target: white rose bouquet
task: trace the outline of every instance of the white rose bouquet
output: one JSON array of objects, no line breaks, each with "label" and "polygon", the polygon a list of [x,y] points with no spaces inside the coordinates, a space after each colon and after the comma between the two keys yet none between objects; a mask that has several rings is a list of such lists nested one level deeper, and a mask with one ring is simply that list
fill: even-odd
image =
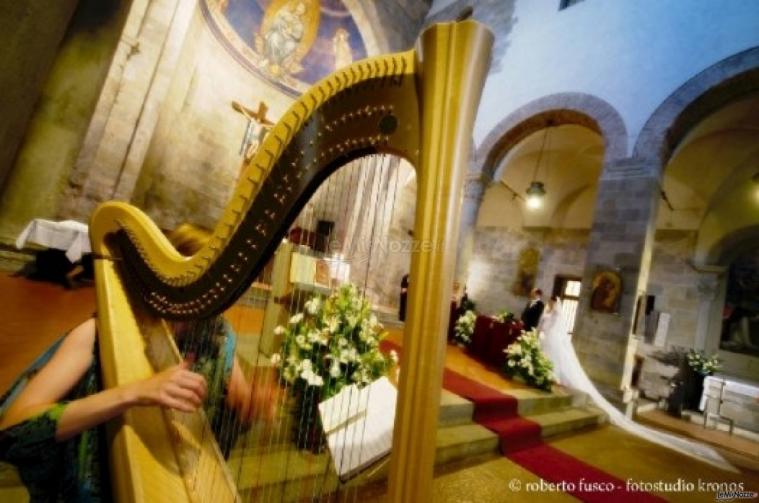
[{"label": "white rose bouquet", "polygon": [[303,305],[306,310],[291,317],[287,326],[278,326],[274,332],[283,336],[282,352],[272,355],[272,362],[279,368],[283,380],[299,393],[307,391],[314,393],[316,387],[321,401],[337,394],[345,385],[354,384],[362,387],[387,374],[398,358],[394,351],[387,356],[380,351],[379,343],[387,334],[371,310],[369,302],[359,294],[356,285],[346,283],[326,299],[315,295]]},{"label": "white rose bouquet", "polygon": [[516,341],[507,347],[504,351],[507,356],[504,372],[511,377],[518,377],[530,385],[550,392],[554,380],[552,363],[543,353],[540,347],[537,331],[533,330],[528,332],[523,331]]},{"label": "white rose bouquet", "polygon": [[454,331],[454,341],[459,344],[465,346],[470,344],[477,316],[473,310],[468,310],[458,318],[455,324]]},{"label": "white rose bouquet", "polygon": [[708,376],[714,374],[714,372],[721,368],[721,362],[716,353],[709,357],[704,352],[691,349],[687,355],[688,366],[694,371],[703,376]]}]

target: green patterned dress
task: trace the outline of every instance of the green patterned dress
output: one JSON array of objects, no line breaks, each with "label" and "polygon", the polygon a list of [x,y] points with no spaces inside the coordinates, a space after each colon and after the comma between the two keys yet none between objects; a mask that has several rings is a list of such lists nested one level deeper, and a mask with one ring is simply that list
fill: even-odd
[{"label": "green patterned dress", "polygon": [[[81,379],[62,400],[37,416],[0,431],[0,461],[15,465],[20,479],[28,491],[31,502],[97,502],[110,500],[110,489],[108,482],[107,451],[104,426],[91,429],[62,442],[56,442],[55,437],[58,422],[68,402],[102,391],[97,339],[91,365]],[[218,319],[205,329],[213,335],[203,338],[195,337],[200,343],[193,343],[191,338],[184,344],[178,344],[183,354],[190,354],[194,363],[192,369],[204,375],[208,384],[208,398],[204,404],[212,428],[219,436],[222,449],[227,452],[237,436],[229,432],[238,432],[240,428],[234,427],[236,420],[225,407],[226,389],[232,370],[236,340],[234,332],[225,320]],[[26,370],[0,399],[0,417],[6,411],[30,380],[50,359],[62,342],[63,338],[57,341]]]}]

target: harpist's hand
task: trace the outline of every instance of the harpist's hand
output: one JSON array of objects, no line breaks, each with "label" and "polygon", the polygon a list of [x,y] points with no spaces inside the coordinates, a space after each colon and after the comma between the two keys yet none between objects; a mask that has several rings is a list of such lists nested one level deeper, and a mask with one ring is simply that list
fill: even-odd
[{"label": "harpist's hand", "polygon": [[250,380],[245,377],[236,358],[235,358],[230,379],[227,390],[226,403],[229,408],[235,411],[239,420],[246,424],[250,423],[255,419],[259,419],[266,423],[272,423],[279,409],[282,405],[284,398],[278,384],[278,377],[271,371],[258,370]]},{"label": "harpist's hand", "polygon": [[180,364],[165,370],[148,379],[133,384],[132,388],[137,404],[142,405],[158,405],[186,412],[192,412],[201,406],[207,392],[206,380],[201,375],[188,370],[188,363],[184,362]]}]

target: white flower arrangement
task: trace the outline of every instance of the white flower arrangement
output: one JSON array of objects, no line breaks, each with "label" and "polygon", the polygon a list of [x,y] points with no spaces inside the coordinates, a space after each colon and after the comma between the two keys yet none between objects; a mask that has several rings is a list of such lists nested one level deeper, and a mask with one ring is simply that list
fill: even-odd
[{"label": "white flower arrangement", "polygon": [[317,390],[321,401],[336,394],[346,385],[354,383],[361,387],[388,373],[390,369],[397,361],[397,354],[384,355],[379,348],[379,343],[387,334],[371,310],[369,302],[359,294],[357,287],[352,284],[345,284],[326,299],[314,296],[304,304],[304,311],[291,317],[286,326],[277,326],[275,334],[283,336],[282,352],[271,356],[271,363],[279,369],[282,379],[291,386],[296,395],[306,396],[306,389]]},{"label": "white flower arrangement", "polygon": [[716,353],[709,357],[706,356],[704,352],[691,349],[687,355],[688,364],[691,369],[702,376],[708,376],[713,374],[713,373],[721,368],[721,362]]},{"label": "white flower arrangement", "polygon": [[456,320],[454,330],[454,341],[462,345],[467,345],[471,342],[471,338],[474,331],[474,327],[477,316],[473,310],[468,310]]},{"label": "white flower arrangement", "polygon": [[523,331],[516,341],[507,347],[504,351],[507,356],[504,372],[511,377],[518,376],[531,386],[550,391],[554,380],[552,363],[543,353],[540,347],[537,330],[527,332]]},{"label": "white flower arrangement", "polygon": [[510,322],[514,320],[515,316],[514,314],[507,310],[504,310],[493,316],[493,319],[501,323],[506,323]]}]

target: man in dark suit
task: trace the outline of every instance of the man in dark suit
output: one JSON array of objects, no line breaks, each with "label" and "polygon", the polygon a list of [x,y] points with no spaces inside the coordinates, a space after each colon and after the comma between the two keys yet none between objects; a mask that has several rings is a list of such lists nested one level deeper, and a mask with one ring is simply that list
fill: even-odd
[{"label": "man in dark suit", "polygon": [[399,321],[405,321],[408,289],[409,287],[409,274],[405,274],[402,278],[401,283],[401,287],[399,309]]},{"label": "man in dark suit", "polygon": [[524,330],[527,331],[537,327],[544,309],[544,304],[542,300],[542,290],[534,287],[530,294],[530,300],[522,313],[521,318],[524,325]]}]

